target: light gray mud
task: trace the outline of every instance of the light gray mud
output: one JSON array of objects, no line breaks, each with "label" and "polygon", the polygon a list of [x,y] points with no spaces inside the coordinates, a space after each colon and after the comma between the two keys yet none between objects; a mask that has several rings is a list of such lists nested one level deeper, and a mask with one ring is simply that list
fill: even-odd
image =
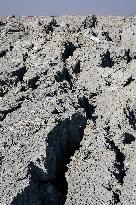
[{"label": "light gray mud", "polygon": [[1,174],[0,193],[0,205],[73,205],[132,205],[136,204],[136,110],[136,17],[130,17],[67,16],[61,17],[28,17],[14,18],[0,17],[0,143],[0,170]]}]

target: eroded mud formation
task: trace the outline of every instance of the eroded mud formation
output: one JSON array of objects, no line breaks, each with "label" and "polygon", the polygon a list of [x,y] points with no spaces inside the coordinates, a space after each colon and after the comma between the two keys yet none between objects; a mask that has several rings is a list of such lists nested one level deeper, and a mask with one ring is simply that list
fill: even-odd
[{"label": "eroded mud formation", "polygon": [[5,205],[108,205],[131,205],[136,204],[136,110],[136,50],[135,46],[136,38],[136,17],[102,17],[92,16],[37,17],[0,17],[0,143],[0,170],[1,174],[0,191],[0,204]]}]

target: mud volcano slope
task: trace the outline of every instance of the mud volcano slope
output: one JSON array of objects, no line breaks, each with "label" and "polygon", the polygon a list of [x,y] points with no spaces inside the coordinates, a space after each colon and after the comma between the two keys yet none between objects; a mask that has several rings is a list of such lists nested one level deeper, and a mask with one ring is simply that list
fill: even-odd
[{"label": "mud volcano slope", "polygon": [[0,17],[0,171],[1,175],[0,188],[0,205],[6,205],[117,205],[136,205],[136,199],[136,86],[136,17],[129,17],[67,16],[61,17],[9,17]]}]

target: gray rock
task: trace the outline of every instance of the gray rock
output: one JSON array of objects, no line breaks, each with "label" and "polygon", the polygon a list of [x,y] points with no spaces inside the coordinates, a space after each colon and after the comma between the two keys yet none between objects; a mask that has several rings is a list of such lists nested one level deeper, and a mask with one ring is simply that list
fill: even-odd
[{"label": "gray rock", "polygon": [[0,204],[5,205],[67,205],[71,204],[78,205],[82,204],[99,205],[107,205],[111,204],[130,205],[136,203],[136,181],[135,172],[136,162],[135,158],[136,152],[136,74],[135,70],[136,58],[135,44],[136,40],[136,17],[84,16],[63,16],[61,17],[40,17],[0,18],[0,43],[1,47],[0,54],[0,168],[1,175],[0,190]]}]

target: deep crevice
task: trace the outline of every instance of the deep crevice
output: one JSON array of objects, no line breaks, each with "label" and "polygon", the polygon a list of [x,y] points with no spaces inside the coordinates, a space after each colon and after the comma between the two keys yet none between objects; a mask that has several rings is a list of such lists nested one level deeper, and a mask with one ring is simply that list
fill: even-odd
[{"label": "deep crevice", "polygon": [[113,175],[114,175],[118,182],[118,184],[119,182],[122,186],[124,182],[124,178],[126,175],[126,171],[124,166],[125,156],[120,150],[118,147],[119,146],[116,146],[114,141],[108,138],[106,138],[106,141],[109,145],[110,150],[114,151],[116,156],[116,159],[114,164],[115,170],[113,173]]},{"label": "deep crevice", "polygon": [[[74,155],[75,151],[79,149],[81,140],[82,140],[85,126],[86,126],[87,118],[77,113],[72,116],[71,120],[69,119],[64,120],[66,121],[61,122],[49,133],[47,143],[48,143],[47,156],[46,160],[47,162],[47,167],[48,173],[56,178],[54,183],[55,187],[62,196],[64,202],[65,202],[68,189],[67,180],[66,182],[65,173],[68,170],[67,165],[70,161],[70,157]],[[62,203],[58,205],[65,204],[63,203]]]},{"label": "deep crevice", "polygon": [[[75,151],[80,148],[80,143],[83,137],[85,128],[87,123],[87,119],[93,119],[93,114],[95,111],[95,106],[89,104],[87,97],[83,97],[83,99],[79,99],[79,105],[85,109],[86,113],[86,117],[79,113],[78,112],[74,114],[69,118],[68,118],[63,121],[58,121],[58,124],[51,130],[47,136],[46,141],[47,146],[46,153],[46,158],[43,158],[47,172],[45,172],[37,166],[32,162],[30,163],[27,177],[29,176],[30,181],[30,185],[25,188],[23,192],[18,194],[12,201],[11,205],[52,205],[64,205],[65,203],[68,190],[68,184],[66,180],[65,174],[68,169],[67,164],[71,163],[70,162],[70,158],[74,155]],[[95,96],[94,92],[92,95]]]},{"label": "deep crevice", "polygon": [[80,114],[81,113],[76,113],[71,116],[71,118],[67,118],[66,120],[59,122],[57,126],[49,133],[46,141],[47,145],[46,158],[44,159],[47,172],[46,173],[41,169],[31,162],[29,166],[28,174],[30,177],[30,185],[21,193],[17,194],[17,195],[12,202],[11,205],[50,205],[65,205],[66,197],[68,189],[68,185],[66,180],[65,173],[68,170],[67,165],[70,161],[71,156],[73,156],[76,150],[80,149],[80,143],[83,137],[87,121],[87,118]]}]

